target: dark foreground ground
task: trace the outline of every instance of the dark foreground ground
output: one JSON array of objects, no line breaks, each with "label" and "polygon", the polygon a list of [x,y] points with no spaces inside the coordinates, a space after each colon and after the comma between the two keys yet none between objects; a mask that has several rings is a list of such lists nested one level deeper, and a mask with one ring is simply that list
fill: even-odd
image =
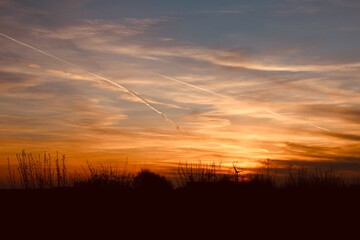
[{"label": "dark foreground ground", "polygon": [[44,237],[48,239],[62,236],[67,239],[85,239],[89,236],[100,236],[100,239],[128,239],[128,233],[133,240],[145,236],[151,239],[156,239],[161,236],[167,239],[213,239],[219,235],[222,240],[231,235],[237,239],[244,238],[245,234],[252,239],[257,239],[263,236],[291,239],[301,237],[308,239],[318,238],[323,239],[333,236],[341,236],[341,239],[357,239],[359,234],[353,235],[360,227],[360,191],[356,189],[321,190],[281,189],[262,189],[261,191],[253,189],[229,189],[199,186],[195,186],[185,189],[154,191],[127,189],[92,189],[70,188],[43,190],[0,190],[0,197],[2,226],[2,231],[9,231],[12,237],[7,239],[17,239],[21,235]]}]

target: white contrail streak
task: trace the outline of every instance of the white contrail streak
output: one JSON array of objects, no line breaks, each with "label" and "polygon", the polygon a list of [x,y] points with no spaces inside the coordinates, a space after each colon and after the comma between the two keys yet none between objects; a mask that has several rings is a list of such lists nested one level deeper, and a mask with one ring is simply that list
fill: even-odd
[{"label": "white contrail streak", "polygon": [[[287,121],[291,121],[292,119],[288,117],[275,112],[269,109],[266,110],[266,111],[271,114],[278,117],[283,120]],[[298,122],[296,123],[301,124],[309,126],[325,131],[330,132],[330,130],[326,129],[326,128],[315,125],[310,123],[304,122]]]},{"label": "white contrail streak", "polygon": [[[183,84],[201,91],[212,94],[223,99],[225,98],[231,100],[239,102],[237,99],[222,95],[207,89],[185,82],[179,80],[171,77],[160,74],[155,72],[150,72],[153,74],[169,80],[177,82],[181,84]],[[284,120],[289,121],[291,120],[289,118],[284,116],[269,109],[268,109],[265,111]],[[301,122],[298,123],[306,125],[325,131],[329,132],[331,131],[327,129],[313,124]]]},{"label": "white contrail streak", "polygon": [[311,124],[307,124],[311,126],[319,129],[322,130],[329,132],[331,131],[327,129],[316,125]]},{"label": "white contrail streak", "polygon": [[96,78],[111,84],[112,85],[121,89],[129,94],[139,100],[148,107],[155,112],[160,115],[164,118],[164,120],[173,125],[178,129],[176,130],[180,130],[180,128],[177,124],[167,117],[167,115],[154,107],[146,100],[141,97],[137,94],[123,86],[112,81],[107,78],[98,75],[81,68],[81,67],[74,64],[65,60],[54,55],[37,48],[29,45],[11,37],[4,34],[0,32],[0,35],[19,44],[52,58],[66,64],[79,69]]},{"label": "white contrail streak", "polygon": [[195,86],[197,85],[190,84],[186,82],[181,81],[177,79],[167,76],[159,74],[155,72],[150,72],[153,74],[169,80],[177,82],[199,90],[205,92],[215,95],[222,98],[229,98],[225,96],[223,96],[217,93],[207,89],[201,87]]}]

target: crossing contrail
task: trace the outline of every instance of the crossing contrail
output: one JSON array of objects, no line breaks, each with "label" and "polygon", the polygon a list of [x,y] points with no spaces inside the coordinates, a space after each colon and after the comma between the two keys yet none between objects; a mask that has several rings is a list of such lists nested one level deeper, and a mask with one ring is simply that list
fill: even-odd
[{"label": "crossing contrail", "polygon": [[137,94],[123,86],[110,80],[110,79],[103,77],[91,72],[84,69],[79,66],[72,63],[66,60],[49,53],[37,48],[20,41],[11,37],[0,32],[0,35],[4,37],[21,45],[31,49],[37,52],[52,58],[63,63],[81,70],[86,73],[92,76],[105,82],[109,83],[114,86],[121,89],[125,92],[129,94],[137,99],[147,106],[149,108],[158,114],[161,115],[164,120],[171,124],[175,126],[177,130],[180,130],[180,126],[179,126],[174,122],[164,113],[152,106],[148,101],[141,97]]},{"label": "crossing contrail", "polygon": [[316,125],[310,124],[307,125],[312,126],[321,130],[323,130],[329,132],[331,131],[327,129]]},{"label": "crossing contrail", "polygon": [[[309,126],[325,131],[329,132],[331,131],[323,127],[321,127],[317,125],[306,122],[301,121],[300,123],[299,121],[296,123],[305,125]],[[266,110],[266,111],[271,114],[280,118],[281,119],[285,120],[286,121],[291,121],[292,119],[288,117],[275,112],[269,109]]]},{"label": "crossing contrail", "polygon": [[205,92],[215,95],[222,98],[229,98],[225,96],[223,96],[217,93],[212,91],[195,85],[185,82],[179,80],[168,76],[162,75],[158,73],[154,72],[150,72],[153,74],[169,80],[177,82],[199,90]]},{"label": "crossing contrail", "polygon": [[[181,84],[186,85],[188,86],[204,92],[214,95],[223,99],[225,98],[226,99],[235,101],[240,102],[237,99],[219,94],[213,91],[185,82],[179,80],[172,77],[167,76],[154,72],[150,72],[153,74],[169,80],[177,82]],[[270,113],[271,115],[276,116],[281,119],[290,121],[290,119],[289,118],[284,116],[269,109],[266,109],[266,112]],[[327,129],[313,124],[301,122],[299,122],[297,123],[306,125],[325,131],[329,132],[331,131]]]}]

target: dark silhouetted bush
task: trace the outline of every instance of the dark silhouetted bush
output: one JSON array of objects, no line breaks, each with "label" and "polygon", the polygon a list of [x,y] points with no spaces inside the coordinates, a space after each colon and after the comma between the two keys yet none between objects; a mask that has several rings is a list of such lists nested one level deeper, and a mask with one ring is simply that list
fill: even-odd
[{"label": "dark silhouetted bush", "polygon": [[110,165],[105,165],[101,164],[93,165],[88,162],[87,165],[87,170],[85,176],[78,176],[77,179],[73,179],[73,187],[82,188],[100,188],[123,189],[129,189],[131,186],[133,175],[130,173],[126,173],[126,171],[121,172],[117,169],[115,169]]},{"label": "dark silhouetted bush", "polygon": [[143,191],[171,191],[173,188],[172,184],[166,178],[151,171],[146,169],[142,169],[141,171],[137,173],[133,180],[133,185],[135,189]]}]

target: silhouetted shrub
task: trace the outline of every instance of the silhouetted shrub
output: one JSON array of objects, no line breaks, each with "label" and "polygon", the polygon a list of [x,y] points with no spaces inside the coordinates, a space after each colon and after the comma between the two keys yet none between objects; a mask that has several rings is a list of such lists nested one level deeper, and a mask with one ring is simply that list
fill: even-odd
[{"label": "silhouetted shrub", "polygon": [[133,185],[135,189],[143,191],[169,191],[173,189],[172,185],[166,178],[151,171],[146,169],[142,169],[141,171],[137,173],[133,180]]},{"label": "silhouetted shrub", "polygon": [[110,165],[105,165],[101,164],[93,165],[87,161],[87,170],[85,176],[79,175],[77,179],[73,179],[73,187],[84,188],[107,188],[126,189],[130,188],[132,181],[133,175],[130,173],[126,173],[125,169],[123,172],[122,172],[117,169],[115,169]]},{"label": "silhouetted shrub", "polygon": [[316,168],[312,171],[309,169],[302,167],[290,167],[288,175],[286,179],[285,186],[286,188],[299,189],[323,189],[344,188],[345,186],[344,179],[340,176],[336,175],[331,168],[327,170],[320,169]]},{"label": "silhouetted shrub", "polygon": [[276,181],[275,177],[269,176],[271,175],[266,175],[258,173],[254,173],[256,174],[248,174],[247,177],[247,181],[244,181],[243,184],[244,184],[248,187],[252,188],[255,190],[259,190],[272,189],[276,187]]},{"label": "silhouetted shrub", "polygon": [[177,171],[178,173],[178,180],[179,186],[184,187],[190,184],[195,185],[198,183],[214,183],[223,182],[225,179],[228,180],[228,175],[221,174],[222,169],[221,164],[217,164],[214,162],[209,164],[205,164],[201,163],[196,164],[180,163]]}]

